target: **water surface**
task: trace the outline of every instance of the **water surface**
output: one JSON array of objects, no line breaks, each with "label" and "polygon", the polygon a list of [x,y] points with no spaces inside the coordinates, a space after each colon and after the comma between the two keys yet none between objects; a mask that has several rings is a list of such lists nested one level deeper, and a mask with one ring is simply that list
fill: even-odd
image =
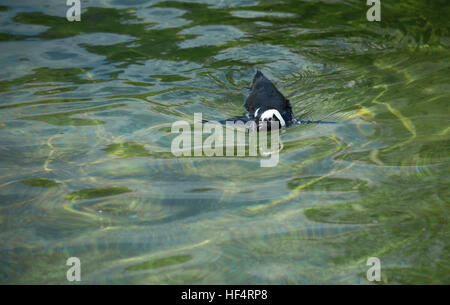
[{"label": "water surface", "polygon": [[[367,22],[365,1],[233,0],[162,1],[124,0],[82,1],[81,22],[67,22],[64,0],[29,1],[0,1],[0,283],[66,283],[67,259],[74,256],[82,261],[82,283],[171,284],[368,284],[366,259],[377,256],[382,263],[381,284],[449,284],[449,74],[449,6],[447,1],[382,1],[382,22]],[[302,125],[283,130],[280,163],[274,168],[261,168],[259,158],[233,157],[175,158],[170,152],[172,123],[181,119],[192,122],[194,112],[201,112],[204,118],[218,120],[243,114],[243,87],[248,86],[256,69],[261,69],[290,100],[298,118],[337,121],[332,125]]]}]

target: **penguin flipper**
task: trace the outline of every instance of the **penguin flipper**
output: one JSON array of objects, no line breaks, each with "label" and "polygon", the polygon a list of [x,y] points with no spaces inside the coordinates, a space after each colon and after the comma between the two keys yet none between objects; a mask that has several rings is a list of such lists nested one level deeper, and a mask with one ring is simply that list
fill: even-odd
[{"label": "penguin flipper", "polygon": [[321,121],[303,120],[293,119],[291,122],[292,125],[312,124],[337,124],[337,122],[331,121]]},{"label": "penguin flipper", "polygon": [[[223,125],[226,125],[227,122],[230,122],[235,123],[240,121],[241,122],[246,123],[252,120],[253,119],[246,117],[248,116],[241,116],[237,117],[233,117],[222,120],[216,121],[213,122],[218,122]],[[204,124],[210,122],[212,122],[207,120],[202,120],[203,125]]]},{"label": "penguin flipper", "polygon": [[224,120],[218,122],[225,125],[228,121],[229,122],[235,123],[240,121],[241,122],[246,123],[253,120],[245,116],[239,116],[241,117],[236,117],[228,118]]}]

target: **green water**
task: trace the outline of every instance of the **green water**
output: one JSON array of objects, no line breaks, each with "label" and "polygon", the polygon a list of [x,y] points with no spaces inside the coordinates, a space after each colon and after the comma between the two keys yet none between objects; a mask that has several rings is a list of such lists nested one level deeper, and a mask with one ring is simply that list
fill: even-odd
[{"label": "green water", "polygon": [[[0,1],[0,283],[66,283],[66,259],[77,256],[81,261],[81,283],[179,284],[371,284],[366,278],[368,257],[378,257],[381,262],[381,284],[449,284],[449,174],[450,46],[448,1],[382,1],[381,22],[367,22],[365,1],[233,0],[160,1],[126,0],[82,1],[81,22],[67,22],[65,1]],[[175,158],[171,153],[171,123],[182,119],[192,122],[194,112],[201,112],[204,118],[217,120],[242,114],[243,87],[248,86],[256,69],[261,69],[291,101],[297,118],[334,120],[339,124],[294,126],[281,132],[282,149],[277,167],[261,168],[259,158],[237,157]]]}]

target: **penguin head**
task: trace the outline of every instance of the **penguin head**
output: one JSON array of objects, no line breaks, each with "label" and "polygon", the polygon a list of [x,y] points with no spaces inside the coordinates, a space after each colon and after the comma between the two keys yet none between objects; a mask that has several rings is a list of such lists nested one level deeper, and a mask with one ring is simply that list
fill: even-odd
[{"label": "penguin head", "polygon": [[254,114],[254,118],[259,130],[265,129],[270,131],[271,127],[271,122],[276,122],[275,126],[279,129],[286,126],[286,122],[281,114],[278,110],[274,108],[265,107],[261,107],[257,109],[256,109]]}]

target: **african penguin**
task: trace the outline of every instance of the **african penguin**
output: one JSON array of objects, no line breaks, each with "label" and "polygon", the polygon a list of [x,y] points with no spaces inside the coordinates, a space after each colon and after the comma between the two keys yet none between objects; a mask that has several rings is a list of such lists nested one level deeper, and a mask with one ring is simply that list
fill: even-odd
[{"label": "african penguin", "polygon": [[[265,128],[270,129],[271,124],[269,122],[273,121],[279,124],[274,125],[280,128],[287,127],[291,125],[304,124],[333,124],[336,122],[322,121],[300,120],[295,118],[290,101],[284,97],[271,81],[265,77],[261,71],[258,70],[253,78],[252,84],[250,88],[245,88],[247,95],[244,104],[246,111],[245,116],[229,118],[219,122],[225,124],[229,122],[244,121],[242,122],[255,121],[258,131],[265,126]],[[263,122],[268,122],[267,126]]]},{"label": "african penguin", "polygon": [[276,121],[279,123],[279,127],[285,127],[291,124],[293,117],[293,112],[289,100],[284,97],[270,80],[265,77],[261,71],[257,70],[257,71],[253,79],[249,94],[245,101],[244,106],[248,113],[248,116],[256,122],[259,127],[263,121]]}]

